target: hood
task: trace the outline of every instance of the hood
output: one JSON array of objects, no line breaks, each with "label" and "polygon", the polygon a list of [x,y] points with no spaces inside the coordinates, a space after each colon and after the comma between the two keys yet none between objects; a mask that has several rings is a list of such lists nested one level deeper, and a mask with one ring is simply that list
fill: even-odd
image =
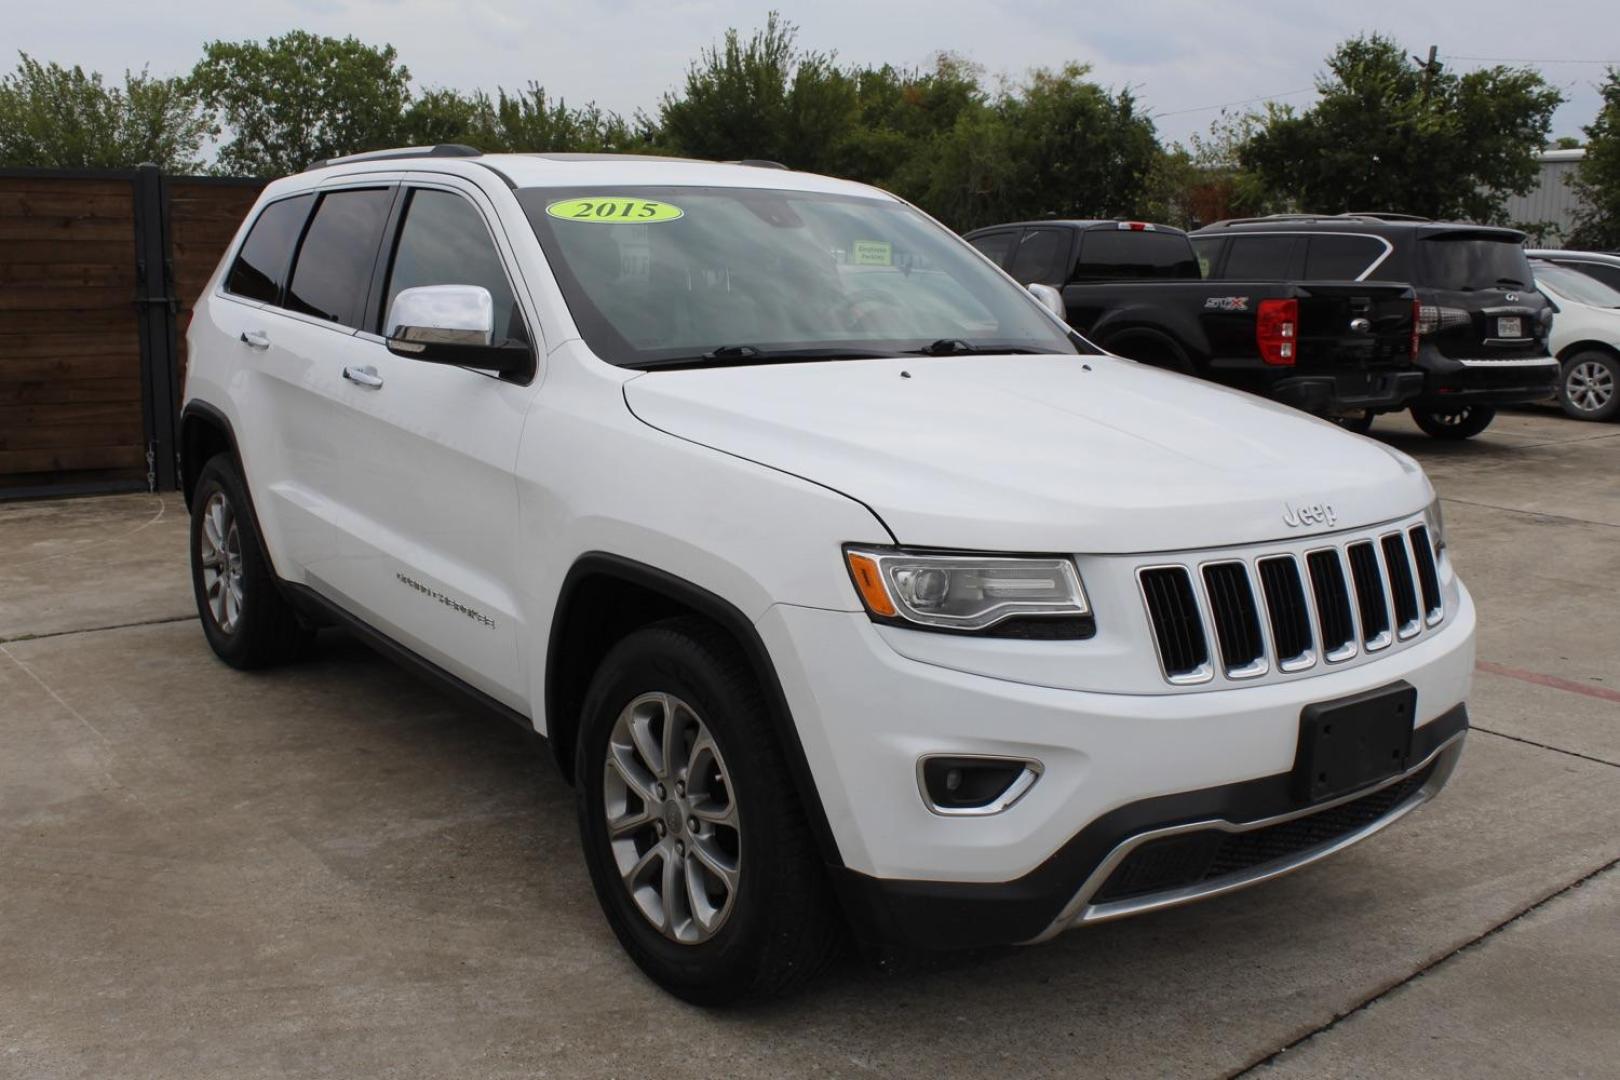
[{"label": "hood", "polygon": [[[1111,357],[1055,355],[880,359],[644,373],[625,384],[626,401],[635,415],[654,428],[827,485],[871,507],[901,544],[994,551],[1132,553],[1249,543],[1366,525],[1419,511],[1431,496],[1427,481],[1412,459],[1300,412],[1245,394]],[[1329,506],[1332,513],[1294,513],[1295,508]]]}]

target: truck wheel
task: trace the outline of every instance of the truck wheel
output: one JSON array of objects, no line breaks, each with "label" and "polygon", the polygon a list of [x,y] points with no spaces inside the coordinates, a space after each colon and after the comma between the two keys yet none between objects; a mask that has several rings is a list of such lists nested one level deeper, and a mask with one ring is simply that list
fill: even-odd
[{"label": "truck wheel", "polygon": [[1431,436],[1442,439],[1459,440],[1470,438],[1484,431],[1494,419],[1495,408],[1471,405],[1464,405],[1453,409],[1446,410],[1411,407],[1410,412],[1413,419],[1422,430]]},{"label": "truck wheel", "polygon": [[766,714],[770,704],[732,641],[705,620],[682,617],[637,630],[613,648],[599,666],[586,696],[576,754],[577,806],[586,859],[599,902],[620,943],[643,971],[672,994],[696,1004],[717,1005],[740,999],[780,996],[797,989],[823,968],[832,955],[841,927],[809,828]]},{"label": "truck wheel", "polygon": [[1593,350],[1577,353],[1564,362],[1559,397],[1561,407],[1568,416],[1581,420],[1602,421],[1614,418],[1620,410],[1620,360],[1613,355]]},{"label": "truck wheel", "polygon": [[191,570],[198,611],[206,638],[215,653],[229,665],[242,669],[265,667],[295,659],[309,636],[278,587],[250,511],[246,489],[233,457],[223,452],[210,459],[200,473],[192,502],[190,536]]}]

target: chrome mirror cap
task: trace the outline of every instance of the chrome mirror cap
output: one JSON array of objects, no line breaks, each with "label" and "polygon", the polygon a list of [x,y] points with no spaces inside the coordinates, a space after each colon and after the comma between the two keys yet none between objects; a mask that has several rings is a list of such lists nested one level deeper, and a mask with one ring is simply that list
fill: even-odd
[{"label": "chrome mirror cap", "polygon": [[1027,286],[1028,290],[1041,304],[1047,311],[1066,324],[1066,306],[1061,293],[1057,288],[1041,283],[1032,283]]},{"label": "chrome mirror cap", "polygon": [[464,285],[434,285],[404,289],[395,297],[384,322],[389,342],[402,352],[417,351],[428,345],[458,345],[489,346],[493,344],[493,302],[490,292],[482,286]]}]

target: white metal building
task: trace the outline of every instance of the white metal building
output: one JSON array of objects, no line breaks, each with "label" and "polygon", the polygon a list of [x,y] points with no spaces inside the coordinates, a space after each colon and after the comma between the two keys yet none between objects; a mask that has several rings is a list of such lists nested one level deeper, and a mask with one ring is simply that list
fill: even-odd
[{"label": "white metal building", "polygon": [[1567,178],[1573,174],[1586,153],[1585,149],[1547,150],[1538,155],[1540,175],[1535,187],[1525,196],[1509,196],[1506,203],[1508,221],[1533,228],[1549,222],[1554,227],[1547,230],[1542,239],[1547,246],[1559,246],[1573,228],[1575,215],[1581,206],[1581,200],[1568,185]]}]

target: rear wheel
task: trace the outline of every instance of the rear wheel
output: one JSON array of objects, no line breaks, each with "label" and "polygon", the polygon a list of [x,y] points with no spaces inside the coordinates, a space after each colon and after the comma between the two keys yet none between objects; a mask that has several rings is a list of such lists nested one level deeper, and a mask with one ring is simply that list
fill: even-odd
[{"label": "rear wheel", "polygon": [[194,593],[205,636],[216,654],[231,666],[245,669],[263,667],[294,659],[309,636],[278,587],[250,511],[246,489],[233,457],[223,452],[210,459],[200,473],[193,498],[190,543]]},{"label": "rear wheel", "polygon": [[702,619],[680,617],[634,632],[604,658],[586,697],[576,760],[579,820],[588,866],[599,901],[620,943],[647,975],[673,994],[700,1005],[776,996],[795,990],[826,965],[838,938],[838,919],[805,817],[766,713],[771,706],[731,640]]},{"label": "rear wheel", "polygon": [[1620,360],[1604,352],[1586,351],[1574,355],[1564,362],[1559,398],[1561,407],[1566,414],[1579,420],[1602,421],[1614,418],[1620,411]]},{"label": "rear wheel", "polygon": [[1493,420],[1496,413],[1494,408],[1475,405],[1461,405],[1450,409],[1439,409],[1412,407],[1410,413],[1413,419],[1422,430],[1433,437],[1444,439],[1459,440],[1470,438],[1484,431]]}]

